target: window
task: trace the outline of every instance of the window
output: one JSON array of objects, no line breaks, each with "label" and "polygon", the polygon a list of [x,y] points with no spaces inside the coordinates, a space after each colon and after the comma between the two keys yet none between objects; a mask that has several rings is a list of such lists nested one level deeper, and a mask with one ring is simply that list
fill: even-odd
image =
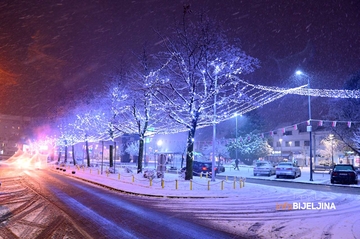
[{"label": "window", "polygon": [[278,140],[276,143],[276,147],[281,147],[281,144]]},{"label": "window", "polygon": [[295,141],[294,144],[296,147],[300,147],[300,141]]},{"label": "window", "polygon": [[285,131],[284,135],[292,135],[292,131]]},{"label": "window", "polygon": [[286,141],[285,144],[286,147],[291,147],[293,143],[292,141]]},{"label": "window", "polygon": [[310,142],[306,140],[305,142],[304,140],[304,146],[310,146]]}]

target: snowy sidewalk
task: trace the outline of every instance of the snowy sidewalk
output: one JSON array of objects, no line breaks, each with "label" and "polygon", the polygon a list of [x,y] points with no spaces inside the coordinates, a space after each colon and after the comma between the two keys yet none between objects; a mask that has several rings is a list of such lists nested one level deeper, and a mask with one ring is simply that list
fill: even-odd
[{"label": "snowy sidewalk", "polygon": [[106,174],[105,169],[101,175],[101,169],[95,168],[79,168],[69,165],[62,167],[55,165],[49,165],[48,168],[56,172],[94,183],[126,193],[157,197],[189,197],[193,198],[208,197],[225,197],[236,196],[240,194],[252,192],[255,190],[251,187],[247,187],[246,179],[237,176],[229,178],[228,180],[217,180],[213,182],[205,176],[201,177],[194,177],[192,181],[182,179],[179,174],[173,173],[165,173],[163,180],[160,178],[155,178],[152,180],[145,178],[141,174],[129,173],[124,169],[119,170],[116,174]]},{"label": "snowy sidewalk", "polygon": [[[278,181],[286,181],[290,182],[316,184],[330,185],[330,176],[328,172],[319,172],[313,173],[313,181],[308,180],[310,177],[309,168],[303,168],[301,177],[294,179],[278,179],[274,176],[253,176],[253,168],[250,166],[245,166],[239,167],[239,170],[232,170],[234,168],[226,167],[225,172],[218,174],[218,178],[214,181],[204,175],[201,177],[194,177],[191,181],[182,179],[178,172],[174,171],[165,173],[163,179],[159,178],[155,178],[151,180],[144,178],[142,174],[132,173],[136,171],[134,167],[133,172],[129,172],[124,168],[120,168],[116,174],[108,173],[104,169],[101,175],[101,168],[79,168],[72,165],[66,165],[66,167],[62,167],[55,165],[48,165],[50,169],[66,175],[81,179],[126,193],[157,197],[190,197],[194,198],[205,197],[226,197],[237,196],[244,193],[255,193],[259,185],[246,182],[246,178],[254,178],[263,180]],[[360,185],[345,185],[337,184],[333,186],[350,187],[360,187]],[[66,171],[61,170],[66,168]]]}]

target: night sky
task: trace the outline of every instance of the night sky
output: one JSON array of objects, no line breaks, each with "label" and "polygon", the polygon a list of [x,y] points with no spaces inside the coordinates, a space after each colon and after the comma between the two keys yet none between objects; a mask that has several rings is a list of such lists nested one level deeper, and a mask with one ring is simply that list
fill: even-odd
[{"label": "night sky", "polygon": [[[0,113],[22,115],[41,116],[61,110],[61,106],[85,97],[91,90],[100,91],[106,77],[128,63],[134,61],[134,54],[141,52],[144,45],[158,47],[159,40],[153,29],[159,30],[164,36],[168,27],[173,26],[174,20],[182,17],[184,3],[190,5],[194,13],[204,8],[209,11],[209,16],[219,21],[228,31],[229,37],[240,39],[242,49],[248,54],[259,59],[262,67],[254,73],[246,77],[251,83],[281,86],[301,85],[291,76],[296,69],[300,68],[312,78],[312,87],[340,89],[350,75],[360,70],[360,0],[231,0],[222,1],[214,0],[185,1],[165,0],[131,1],[81,0],[55,0],[51,1],[1,0],[0,7]],[[280,100],[274,107],[282,108]]]}]

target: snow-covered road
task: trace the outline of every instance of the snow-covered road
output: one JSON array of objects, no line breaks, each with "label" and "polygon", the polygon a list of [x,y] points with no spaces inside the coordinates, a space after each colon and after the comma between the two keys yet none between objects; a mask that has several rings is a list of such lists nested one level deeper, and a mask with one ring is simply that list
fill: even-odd
[{"label": "snow-covered road", "polygon": [[[148,180],[137,176],[133,176],[119,170],[120,177],[116,174],[102,175],[93,170],[90,174],[90,169],[80,170],[71,176],[82,178],[124,191],[146,195],[158,196],[157,200],[151,200],[152,206],[165,210],[169,210],[176,214],[178,212],[185,213],[201,219],[205,223],[209,223],[215,228],[219,228],[240,236],[256,238],[360,238],[360,227],[356,226],[360,223],[360,191],[357,186],[351,186],[354,190],[358,190],[359,194],[344,194],[314,190],[285,188],[255,184],[245,182],[245,186],[240,188],[237,181],[234,189],[232,177],[247,176],[244,172],[234,172],[237,176],[228,174],[230,180],[224,183],[224,189],[220,187],[222,179],[212,182],[205,178],[194,177],[192,191],[189,187],[189,182],[182,179],[176,174],[165,174],[164,181],[166,186],[162,189],[159,179],[155,179],[151,187]],[[319,183],[319,178],[330,176],[326,174],[316,174],[312,183]],[[71,175],[70,170],[58,173]],[[175,181],[179,182],[176,190]],[[296,206],[301,208],[297,210]]]}]

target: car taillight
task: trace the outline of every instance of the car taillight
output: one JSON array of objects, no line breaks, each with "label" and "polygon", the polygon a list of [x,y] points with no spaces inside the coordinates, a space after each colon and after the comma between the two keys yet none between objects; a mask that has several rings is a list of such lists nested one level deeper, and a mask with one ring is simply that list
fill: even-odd
[{"label": "car taillight", "polygon": [[202,170],[205,171],[207,170],[207,167],[202,167]]},{"label": "car taillight", "polygon": [[337,176],[339,174],[337,172],[333,172],[332,174],[333,176]]}]

